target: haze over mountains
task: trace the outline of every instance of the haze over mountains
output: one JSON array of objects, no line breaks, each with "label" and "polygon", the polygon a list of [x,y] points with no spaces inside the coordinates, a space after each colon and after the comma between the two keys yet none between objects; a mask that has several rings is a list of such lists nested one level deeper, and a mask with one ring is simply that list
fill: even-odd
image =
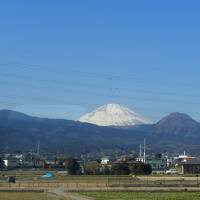
[{"label": "haze over mountains", "polygon": [[148,142],[148,151],[161,152],[169,151],[170,152],[179,152],[185,150],[195,153],[199,150],[200,128],[200,124],[187,115],[179,113],[173,113],[157,122],[156,124],[141,124],[133,126],[127,126],[126,128],[116,127],[97,126],[97,125],[75,121],[65,120],[39,118],[37,117],[32,117],[21,113],[8,110],[0,110],[0,145],[1,149],[5,149],[11,151],[15,151],[19,150],[24,151],[29,151],[35,148],[37,141],[40,140],[41,144],[41,149],[43,152],[62,153],[77,155],[93,152],[110,151],[124,151],[133,150],[138,151],[139,145],[145,137]]}]

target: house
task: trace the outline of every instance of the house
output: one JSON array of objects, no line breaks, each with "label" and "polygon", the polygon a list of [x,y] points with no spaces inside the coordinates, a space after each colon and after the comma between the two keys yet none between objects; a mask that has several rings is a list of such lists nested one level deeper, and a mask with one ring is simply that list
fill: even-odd
[{"label": "house", "polygon": [[109,162],[110,161],[108,157],[105,157],[101,159],[101,164],[103,165],[107,165]]},{"label": "house", "polygon": [[196,158],[194,158],[194,159],[183,162],[179,164],[177,168],[180,174],[199,174],[200,172],[200,159]]},{"label": "house", "polygon": [[149,160],[148,159],[147,164],[150,164],[152,168],[153,171],[165,171],[167,166],[167,161],[164,159],[151,159],[153,160]]},{"label": "house", "polygon": [[21,166],[21,160],[19,160],[15,158],[8,158],[3,160],[5,165],[7,169],[12,169],[17,168]]},{"label": "house", "polygon": [[195,158],[195,157],[190,156],[186,155],[186,152],[184,151],[183,155],[179,155],[179,156],[174,158],[177,164],[178,163],[186,162]]},{"label": "house", "polygon": [[140,156],[136,158],[136,161],[139,162],[145,163],[145,161],[144,156]]}]

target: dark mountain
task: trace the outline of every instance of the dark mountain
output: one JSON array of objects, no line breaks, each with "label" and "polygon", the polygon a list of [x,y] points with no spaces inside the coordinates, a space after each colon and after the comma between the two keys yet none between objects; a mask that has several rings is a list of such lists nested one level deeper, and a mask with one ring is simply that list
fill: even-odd
[{"label": "dark mountain", "polygon": [[22,150],[28,150],[35,149],[37,141],[40,140],[42,150],[48,152],[56,153],[60,152],[61,153],[66,152],[70,154],[78,154],[92,152],[98,152],[104,149],[108,150],[117,149],[115,150],[124,149],[130,149],[134,146],[138,146],[138,141],[142,141],[144,136],[138,131],[133,134],[135,136],[130,138],[133,132],[109,127],[100,127],[95,125],[73,121],[68,120],[56,119],[49,119],[33,117],[28,116],[17,112],[4,110],[0,112],[0,147],[5,148],[11,151]]},{"label": "dark mountain", "polygon": [[34,118],[32,117],[31,117],[22,113],[9,110],[1,110],[0,113],[0,120],[11,120],[9,119],[16,120],[28,120]]},{"label": "dark mountain", "polygon": [[194,152],[198,150],[198,142],[200,138],[199,123],[195,121],[185,114],[174,113],[164,118],[157,123],[152,125],[142,125],[126,128],[102,127],[90,124],[67,120],[57,119],[49,119],[33,117],[17,112],[6,110],[2,110],[0,113],[0,148],[9,150],[10,151],[15,151],[20,150],[27,151],[36,148],[37,141],[40,140],[41,144],[41,150],[44,152],[54,153],[83,154],[92,152],[97,153],[104,151],[122,151],[133,150],[138,151],[138,147],[145,137],[147,139],[149,146],[149,151],[159,152],[170,151],[172,152],[185,150],[190,150]]},{"label": "dark mountain", "polygon": [[160,120],[159,122],[155,124],[155,132],[160,133],[165,133],[179,135],[189,135],[187,136],[194,135],[200,133],[200,124],[194,120],[189,116],[185,114],[179,113],[173,113],[169,115]]}]

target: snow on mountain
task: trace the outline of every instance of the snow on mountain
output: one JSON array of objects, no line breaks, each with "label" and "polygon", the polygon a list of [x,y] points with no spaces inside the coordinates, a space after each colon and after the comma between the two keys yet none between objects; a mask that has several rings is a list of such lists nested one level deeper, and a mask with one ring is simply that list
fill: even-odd
[{"label": "snow on mountain", "polygon": [[126,107],[122,106],[118,104],[107,104],[103,106],[98,108],[90,113],[87,114],[81,117],[79,120],[81,122],[89,123],[94,124],[101,126],[131,126],[135,125],[148,123],[149,121],[142,117],[138,114]]}]

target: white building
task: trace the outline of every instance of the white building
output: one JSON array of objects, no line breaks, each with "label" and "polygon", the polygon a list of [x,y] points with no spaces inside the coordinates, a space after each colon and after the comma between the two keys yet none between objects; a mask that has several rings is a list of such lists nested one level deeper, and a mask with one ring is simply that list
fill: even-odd
[{"label": "white building", "polygon": [[17,159],[11,158],[13,159],[5,159],[3,160],[6,167],[7,168],[15,168],[20,166],[21,165],[21,161]]},{"label": "white building", "polygon": [[101,159],[101,164],[103,165],[107,165],[109,162],[110,161],[109,158],[106,157]]}]

